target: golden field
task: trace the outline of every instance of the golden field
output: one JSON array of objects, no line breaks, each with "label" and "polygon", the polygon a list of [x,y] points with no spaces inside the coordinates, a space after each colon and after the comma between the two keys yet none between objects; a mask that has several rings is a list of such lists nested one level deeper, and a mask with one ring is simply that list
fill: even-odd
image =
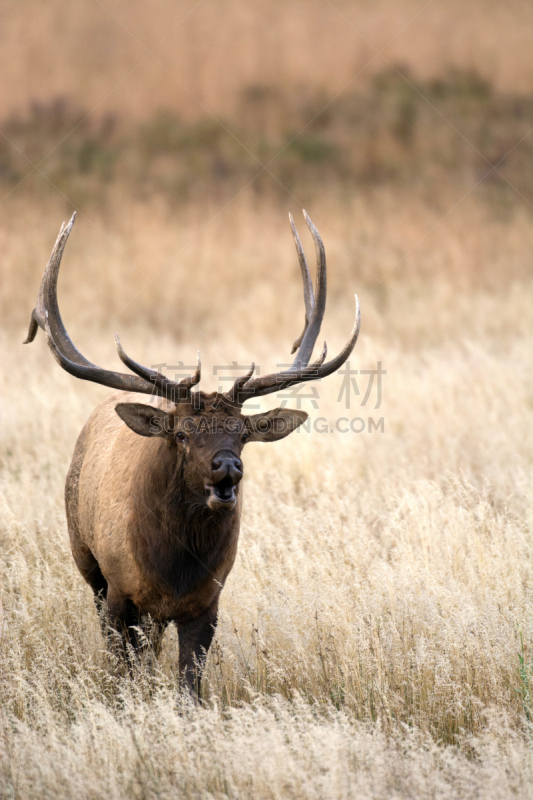
[{"label": "golden field", "polygon": [[[7,3],[2,11],[5,45],[0,49],[3,144],[0,148],[0,540],[2,549],[0,599],[0,796],[8,798],[410,798],[528,798],[532,787],[531,479],[532,221],[527,172],[533,87],[530,6],[522,2],[422,3],[214,3],[171,4],[159,0],[149,14],[143,3]],[[304,205],[324,238],[329,268],[328,306],[323,331],[331,353],[341,347],[351,328],[354,291],[362,303],[362,331],[350,364],[361,371],[383,363],[383,401],[376,410],[376,391],[362,407],[366,381],[358,375],[361,395],[340,401],[341,375],[318,384],[319,407],[302,400],[314,424],[276,445],[251,444],[245,452],[245,504],[238,559],[222,595],[220,624],[208,660],[203,708],[193,709],[179,696],[175,670],[178,637],[169,629],[157,669],[141,662],[131,679],[106,650],[92,598],[69,554],[62,487],[76,438],[88,415],[108,390],[67,376],[55,363],[40,332],[34,344],[22,346],[43,269],[62,221],[76,208],[78,217],[65,252],[59,289],[63,319],[75,343],[95,364],[119,368],[112,337],[117,330],[128,353],[145,364],[192,364],[200,347],[205,391],[219,386],[212,368],[255,360],[264,372],[287,360],[303,319],[300,277],[286,213],[292,211],[309,255],[313,249],[299,210]],[[433,92],[428,108],[390,79],[394,63],[409,70],[415,92]],[[328,104],[331,117],[299,139],[307,116]],[[362,433],[335,431],[339,418],[364,420]],[[184,18],[157,54],[165,67],[146,54]],[[345,106],[336,95],[356,75]],[[110,90],[146,56],[130,82]],[[191,90],[179,95],[169,69]],[[394,38],[388,49],[364,71],[365,64]],[[367,36],[365,48],[346,18]],[[369,418],[384,424],[369,433]],[[306,86],[310,105],[299,102]]]}]

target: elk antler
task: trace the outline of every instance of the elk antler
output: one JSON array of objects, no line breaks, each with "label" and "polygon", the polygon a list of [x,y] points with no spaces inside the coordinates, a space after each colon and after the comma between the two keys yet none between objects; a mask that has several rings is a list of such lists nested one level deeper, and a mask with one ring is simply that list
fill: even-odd
[{"label": "elk antler", "polygon": [[33,342],[39,326],[46,333],[49,346],[54,356],[63,369],[76,377],[102,384],[114,389],[161,396],[172,401],[189,398],[191,387],[199,382],[201,369],[200,357],[198,353],[198,365],[194,375],[178,383],[173,382],[160,373],[136,362],[125,353],[116,335],[116,344],[119,356],[125,365],[136,374],[131,375],[103,369],[91,363],[78,351],[68,335],[61,318],[57,297],[57,284],[62,255],[76,216],[75,211],[68,224],[63,223],[44,273],[40,288],[37,304],[32,312],[28,334],[24,344]]},{"label": "elk antler", "polygon": [[314,296],[312,282],[303,249],[291,215],[289,217],[301,269],[304,290],[305,320],[304,330],[293,346],[292,353],[296,352],[295,358],[288,370],[251,379],[253,369],[248,375],[238,378],[232,388],[225,396],[229,402],[242,405],[247,399],[275,392],[305,381],[321,379],[336,371],[349,357],[356,343],[360,328],[360,305],[356,294],[355,299],[355,322],[348,342],[336,357],[325,363],[327,347],[325,342],[321,355],[314,363],[309,364],[321,327],[326,305],[327,280],[325,251],[321,237],[305,210],[303,213],[315,244],[317,266],[316,285],[316,296]]}]

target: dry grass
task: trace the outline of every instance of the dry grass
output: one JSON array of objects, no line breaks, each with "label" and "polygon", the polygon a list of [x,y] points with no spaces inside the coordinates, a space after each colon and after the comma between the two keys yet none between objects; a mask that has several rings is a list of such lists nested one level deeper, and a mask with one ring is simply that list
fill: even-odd
[{"label": "dry grass", "polygon": [[[157,798],[530,798],[533,643],[531,616],[531,484],[532,220],[528,174],[533,85],[531,4],[523,0],[433,0],[324,2],[241,0],[142,2],[5,2],[1,13],[0,276],[0,797],[13,799],[150,800]],[[302,402],[316,424],[275,445],[250,445],[245,454],[245,508],[238,560],[223,593],[220,625],[208,661],[204,708],[192,710],[179,695],[176,678],[177,636],[169,629],[157,670],[140,663],[133,679],[127,678],[105,649],[92,599],[70,556],[63,501],[64,480],[77,434],[106,389],[75,381],[56,366],[41,335],[29,348],[21,345],[47,255],[73,203],[79,217],[66,250],[59,292],[65,322],[77,345],[97,364],[117,368],[113,332],[142,363],[192,364],[201,347],[206,391],[219,385],[210,367],[254,359],[265,370],[286,359],[303,317],[298,271],[286,214],[305,204],[324,237],[330,267],[328,308],[324,328],[331,351],[342,345],[351,325],[354,290],[362,298],[363,326],[352,367],[385,367],[383,406],[338,403],[339,375],[320,384],[320,408]],[[257,163],[207,118],[218,115],[265,161],[337,93],[343,92],[259,181],[249,182]],[[365,419],[365,433],[320,432],[341,417]],[[391,80],[390,63],[410,71],[416,88]],[[417,97],[417,87],[432,92],[437,112]],[[369,418],[384,420],[384,432],[367,430]],[[489,162],[503,171],[480,183]],[[57,145],[41,169],[20,180]],[[98,107],[85,123],[78,110]]]},{"label": "dry grass", "polygon": [[[106,655],[90,593],[75,570],[68,547],[61,489],[75,438],[88,413],[107,390],[75,382],[55,365],[41,336],[30,348],[20,345],[42,266],[64,209],[41,211],[12,204],[5,212],[4,294],[11,321],[2,334],[1,480],[2,602],[1,688],[2,692],[1,793],[7,797],[335,797],[527,797],[531,779],[528,729],[532,648],[529,533],[531,426],[529,371],[531,364],[529,214],[515,207],[503,221],[484,201],[471,197],[446,219],[413,196],[378,190],[342,209],[325,200],[312,211],[326,241],[331,274],[327,337],[334,348],[350,328],[352,288],[362,296],[364,329],[353,364],[366,369],[381,359],[387,371],[382,408],[345,408],[337,402],[339,377],[321,386],[319,411],[303,401],[313,417],[385,417],[384,434],[302,433],[274,446],[251,445],[246,455],[246,499],[239,558],[223,595],[221,622],[208,662],[207,707],[200,712],[181,708],[175,678],[176,636],[169,632],[158,672],[124,680]],[[78,344],[98,363],[115,365],[111,333],[117,328],[129,351],[146,362],[190,360],[201,345],[207,389],[217,386],[209,365],[255,357],[267,367],[284,358],[302,319],[297,267],[283,210],[244,196],[201,231],[220,208],[194,209],[177,219],[156,202],[77,222],[66,254],[60,291],[67,324]],[[179,253],[160,280],[155,276]]]},{"label": "dry grass", "polygon": [[514,0],[504,3],[493,0],[440,0],[429,3],[425,0],[336,0],[332,3],[303,0],[221,0],[182,0],[178,3],[156,0],[148,6],[141,0],[109,0],[87,4],[81,0],[7,0],[2,7],[2,46],[0,50],[0,71],[6,78],[0,85],[0,105],[4,113],[25,109],[30,99],[44,99],[66,94],[88,108],[124,112],[137,117],[152,113],[159,108],[169,108],[190,117],[204,116],[205,107],[215,115],[232,116],[238,110],[243,91],[252,86],[276,86],[300,95],[320,90],[328,97],[363,82],[392,63],[406,66],[421,80],[444,74],[451,68],[476,71],[501,91],[529,93],[533,90],[533,11],[528,0]]}]

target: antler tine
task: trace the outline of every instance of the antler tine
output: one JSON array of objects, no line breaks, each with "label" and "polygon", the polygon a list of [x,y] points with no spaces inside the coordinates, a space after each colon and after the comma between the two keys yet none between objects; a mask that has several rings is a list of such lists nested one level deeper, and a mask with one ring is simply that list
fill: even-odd
[{"label": "antler tine", "polygon": [[197,358],[197,366],[195,372],[192,376],[185,378],[179,382],[179,385],[191,388],[199,383],[201,378],[201,362],[200,351],[198,351]]},{"label": "antler tine", "polygon": [[319,357],[317,360],[312,366],[321,366],[322,364],[325,360],[327,353],[328,348],[327,347],[327,343],[325,340],[324,343],[323,348]]},{"label": "antler tine", "polygon": [[318,358],[312,363],[297,373],[295,373],[290,370],[285,373],[281,373],[281,375],[286,374],[288,377],[288,383],[283,383],[280,388],[286,388],[294,383],[303,382],[304,380],[313,379],[317,372],[324,362],[327,354],[327,344],[324,340],[324,344],[321,352]]},{"label": "antler tine", "polygon": [[327,289],[327,276],[325,250],[321,237],[305,210],[303,214],[313,238],[315,244],[317,268],[316,285],[316,293],[311,314],[291,369],[300,369],[307,366],[311,357],[317,339],[319,334],[325,310]]},{"label": "antler tine", "polygon": [[[320,379],[337,370],[349,357],[356,343],[360,328],[360,308],[357,296],[355,296],[355,322],[348,342],[336,357],[325,363],[327,348],[326,342],[319,358],[312,365],[308,363],[314,347],[320,328],[325,308],[327,283],[326,278],[326,264],[324,246],[321,238],[309,217],[304,210],[305,218],[314,239],[317,258],[317,291],[309,325],[306,330],[296,358],[290,368],[284,371],[259,377],[240,385],[240,390],[237,399],[240,405],[253,396],[261,396],[275,392],[306,381]],[[304,288],[306,283],[304,266],[301,273],[304,275]],[[297,239],[297,249],[299,253],[299,239]]]},{"label": "antler tine", "polygon": [[73,361],[67,357],[55,340],[50,325],[48,312],[45,312],[45,325],[44,329],[47,336],[47,342],[56,360],[65,371],[80,379],[87,380],[119,390],[148,394],[157,394],[152,384],[135,375],[128,375],[100,368],[90,363],[80,363],[80,361]]},{"label": "antler tine", "polygon": [[326,363],[322,363],[325,359],[327,348],[325,343],[321,355],[317,361],[303,369],[297,371],[289,370],[280,373],[267,375],[252,382],[243,390],[246,394],[246,399],[266,395],[306,381],[322,379],[336,371],[348,359],[356,344],[360,329],[361,319],[359,300],[355,294],[355,320],[349,340],[338,355]]},{"label": "antler tine", "polygon": [[161,382],[166,381],[165,376],[158,372],[150,368],[144,366],[134,360],[126,354],[120,342],[117,332],[115,335],[115,344],[119,357],[124,364],[135,373],[146,380],[154,382]]},{"label": "antler tine", "polygon": [[359,301],[355,294],[355,320],[349,340],[339,354],[328,362],[324,363],[327,352],[327,346],[325,342],[320,357],[312,364],[298,370],[291,368],[283,372],[266,375],[250,381],[241,389],[239,401],[241,405],[252,397],[258,397],[285,389],[302,382],[324,378],[337,370],[348,359],[354,348],[358,338],[361,322],[361,317]]},{"label": "antler tine", "polygon": [[39,326],[45,332],[46,314],[48,314],[50,329],[54,338],[60,345],[67,357],[73,361],[81,364],[90,365],[89,361],[75,348],[64,326],[59,309],[57,298],[57,286],[59,270],[64,249],[76,218],[75,211],[68,223],[62,223],[61,228],[43,275],[36,306],[32,312],[27,338],[23,344],[33,342]]},{"label": "antler tine", "polygon": [[118,334],[115,334],[115,341],[118,354],[123,363],[136,374],[143,378],[151,384],[154,392],[170,401],[176,401],[177,399],[186,400],[190,395],[190,387],[199,382],[200,378],[199,374],[200,370],[200,355],[198,352],[198,366],[194,376],[185,379],[178,383],[173,382],[160,372],[144,366],[137,362],[127,355],[121,345]]},{"label": "antler tine", "polygon": [[327,355],[327,345],[325,341],[320,355],[317,360],[299,371],[287,370],[283,372],[270,374],[256,379],[243,387],[240,393],[240,398],[245,397],[238,402],[241,404],[252,397],[265,395],[276,391],[280,391],[295,384],[320,378],[319,371]]},{"label": "antler tine", "polygon": [[293,220],[292,214],[289,211],[289,220],[295,243],[302,275],[304,293],[305,315],[304,329],[300,335],[293,344],[291,354],[293,354],[297,351],[301,344],[311,318],[314,302],[314,294],[312,281],[302,245]]},{"label": "antler tine", "polygon": [[237,378],[232,387],[228,392],[224,393],[225,398],[232,403],[236,403],[240,405],[245,401],[239,401],[239,395],[247,393],[242,391],[245,386],[253,375],[255,368],[255,364],[253,361],[250,370],[244,375]]},{"label": "antler tine", "polygon": [[76,377],[98,383],[119,390],[169,397],[170,393],[179,389],[179,384],[175,384],[164,376],[139,364],[128,357],[123,350],[117,336],[117,349],[122,360],[136,375],[130,375],[103,369],[93,364],[79,352],[69,337],[61,318],[57,297],[57,280],[63,252],[75,219],[74,213],[68,224],[63,223],[44,273],[40,288],[37,304],[32,313],[26,344],[34,340],[38,326],[45,330],[49,347],[62,368]]},{"label": "antler tine", "polygon": [[360,330],[361,322],[361,314],[358,296],[354,294],[355,300],[355,320],[349,340],[341,351],[337,356],[321,366],[318,371],[318,379],[326,377],[334,372],[344,364],[351,354],[357,341]]},{"label": "antler tine", "polygon": [[51,254],[45,269],[42,280],[40,285],[37,303],[31,314],[29,328],[27,336],[23,343],[24,344],[30,343],[34,340],[39,326],[45,332],[45,305],[44,300],[48,293],[48,286],[51,279],[57,284],[57,279],[62,253],[67,239],[75,219],[75,211],[68,224],[65,236],[64,233],[66,226],[64,221],[62,224]]}]

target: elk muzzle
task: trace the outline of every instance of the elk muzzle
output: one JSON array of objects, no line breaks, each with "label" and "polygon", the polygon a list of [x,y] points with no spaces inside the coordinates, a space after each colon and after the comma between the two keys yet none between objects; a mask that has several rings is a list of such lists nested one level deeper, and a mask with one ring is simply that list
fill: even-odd
[{"label": "elk muzzle", "polygon": [[236,488],[243,476],[243,465],[241,459],[232,453],[227,452],[225,453],[219,453],[213,460],[211,467],[211,476],[209,480],[206,484],[207,498],[207,504],[211,510],[231,510],[235,507],[237,500],[237,495]]}]

